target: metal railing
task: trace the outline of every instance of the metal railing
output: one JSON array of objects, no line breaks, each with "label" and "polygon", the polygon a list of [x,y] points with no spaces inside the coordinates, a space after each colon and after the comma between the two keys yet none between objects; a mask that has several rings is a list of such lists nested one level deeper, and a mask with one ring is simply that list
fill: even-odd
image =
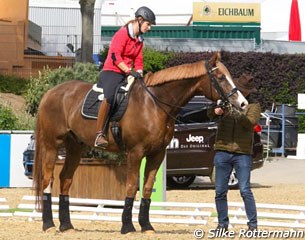
[{"label": "metal railing", "polygon": [[[266,123],[265,127],[263,126],[262,132],[267,134],[267,140],[266,144],[267,144],[266,148],[271,150],[272,153],[281,155],[281,157],[285,157],[286,152],[288,148],[289,147],[284,147],[289,144],[287,144],[287,128],[288,124],[294,125],[289,121],[289,119],[287,118],[293,117],[297,117],[297,115],[305,114],[305,113],[299,112],[294,112],[293,114],[289,115],[286,114],[286,108],[289,106],[286,104],[281,104],[280,107],[280,112],[273,112],[273,109],[271,112],[267,112],[261,113],[262,117],[266,119]],[[281,140],[279,146],[273,146],[272,147],[270,138],[271,140],[270,134],[272,133],[278,133]],[[277,120],[281,123],[279,128],[272,128],[272,120]],[[267,153],[267,159],[269,156],[269,150]]]}]

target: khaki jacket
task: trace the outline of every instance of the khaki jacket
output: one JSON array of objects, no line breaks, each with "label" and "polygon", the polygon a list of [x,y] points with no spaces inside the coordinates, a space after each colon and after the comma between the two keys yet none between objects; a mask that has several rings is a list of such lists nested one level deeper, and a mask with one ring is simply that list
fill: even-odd
[{"label": "khaki jacket", "polygon": [[[218,127],[214,149],[217,150],[227,151],[235,153],[252,154],[253,149],[252,147],[253,145],[254,127],[257,123],[260,117],[261,109],[260,105],[257,103],[249,104],[245,110],[236,116],[236,114],[225,113],[220,119],[218,123]],[[208,114],[210,118],[215,119],[216,115],[214,112],[214,108]]]}]

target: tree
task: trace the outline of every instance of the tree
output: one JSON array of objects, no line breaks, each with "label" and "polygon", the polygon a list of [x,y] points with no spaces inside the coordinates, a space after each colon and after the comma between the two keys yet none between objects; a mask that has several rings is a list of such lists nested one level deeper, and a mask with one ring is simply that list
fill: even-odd
[{"label": "tree", "polygon": [[82,28],[81,47],[80,58],[80,62],[93,62],[93,31],[94,9],[95,1],[97,0],[79,0],[80,7],[82,20]]}]

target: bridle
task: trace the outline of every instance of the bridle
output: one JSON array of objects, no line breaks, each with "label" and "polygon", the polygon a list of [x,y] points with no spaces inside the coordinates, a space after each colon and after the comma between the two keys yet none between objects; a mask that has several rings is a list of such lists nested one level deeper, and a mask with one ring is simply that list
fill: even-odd
[{"label": "bridle", "polygon": [[[208,62],[209,61],[205,61],[205,66],[207,70],[208,75],[212,84],[216,91],[219,95],[221,100],[221,104],[213,104],[208,108],[214,108],[218,106],[220,106],[223,108],[227,107],[231,109],[232,105],[229,100],[229,98],[239,90],[235,87],[226,95],[222,88],[214,77],[213,72],[218,69],[218,67],[212,68],[210,66]],[[182,109],[189,110],[195,110],[185,107],[183,107],[165,102],[160,99],[151,92],[144,82],[144,81],[143,77],[139,82],[144,89],[153,99],[158,106],[169,116],[174,120],[179,122],[182,123],[182,122],[170,113],[165,110],[162,105],[178,108],[182,110]]]},{"label": "bridle", "polygon": [[216,80],[213,74],[214,71],[218,69],[218,67],[212,68],[211,67],[207,60],[205,63],[205,66],[211,82],[216,91],[219,95],[222,103],[224,107],[227,106],[231,105],[229,98],[239,90],[235,87],[226,95],[222,88]]}]

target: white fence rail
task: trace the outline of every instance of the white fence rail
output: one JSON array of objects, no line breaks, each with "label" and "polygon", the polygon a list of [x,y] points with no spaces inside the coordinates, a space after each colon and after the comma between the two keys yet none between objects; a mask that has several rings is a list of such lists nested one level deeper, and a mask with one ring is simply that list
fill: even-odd
[{"label": "white fence rail", "polygon": [[[288,205],[270,204],[265,204],[259,203],[255,205],[257,206],[258,225],[261,226],[281,227],[290,228],[305,228],[305,206]],[[246,224],[247,222],[246,214],[245,209],[243,203],[228,203],[229,209],[230,221],[231,225]],[[236,208],[233,211],[232,208]]]},{"label": "white fence rail", "polygon": [[9,217],[13,215],[13,214],[9,212],[9,205],[6,205],[6,201],[7,202],[5,198],[0,198],[0,217]]},{"label": "white fence rail", "polygon": [[[207,217],[211,217],[214,204],[202,203],[196,203],[162,202],[151,202],[150,219],[151,222],[160,223],[192,224],[201,225],[207,225]],[[70,207],[71,219],[103,221],[121,221],[121,216],[124,204],[124,201],[110,200],[88,199],[70,198]],[[35,201],[35,196],[24,196],[21,200],[28,202],[17,205],[19,209],[23,209],[25,211],[16,211],[13,216],[22,216],[26,217],[30,220],[41,219],[41,213],[35,210],[35,204],[31,202]],[[133,208],[133,221],[138,222],[137,216],[139,212],[139,207],[140,203],[136,201]],[[58,198],[52,198],[53,205],[52,208],[55,212],[53,216],[54,218],[58,218]]]},{"label": "white fence rail", "polygon": [[[192,225],[207,225],[209,221],[217,222],[217,218],[212,214],[216,212],[215,203],[157,202],[151,202],[150,218],[151,222],[158,223],[170,223]],[[113,221],[120,222],[124,201],[92,199],[70,198],[70,209],[71,219],[98,221]],[[257,203],[258,217],[258,223],[259,227],[267,226],[272,227],[305,229],[305,206],[271,204]],[[35,196],[24,196],[21,203],[17,206],[19,210],[12,214],[17,217],[26,217],[29,221],[36,220],[41,220],[41,213],[35,210]],[[247,220],[243,202],[228,202],[229,212],[231,226],[238,225],[247,225]],[[53,218],[58,218],[58,206],[59,198],[52,198],[53,203],[52,208],[54,212]],[[136,201],[133,208],[133,221],[138,222],[137,218],[139,211],[140,202]]]}]

